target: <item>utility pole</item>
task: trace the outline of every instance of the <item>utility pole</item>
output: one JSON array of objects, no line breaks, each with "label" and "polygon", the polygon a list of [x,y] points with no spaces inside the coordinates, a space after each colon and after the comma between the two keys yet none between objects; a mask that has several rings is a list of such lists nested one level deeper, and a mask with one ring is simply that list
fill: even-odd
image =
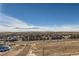
[{"label": "utility pole", "polygon": [[6,36],[4,36],[3,41],[4,39],[4,44],[6,44]]},{"label": "utility pole", "polygon": [[31,46],[30,41],[30,35],[28,35],[28,50],[30,50],[30,44]]},{"label": "utility pole", "polygon": [[43,44],[42,42],[43,46],[42,44],[43,50],[43,57],[45,52],[44,49],[45,51],[44,47],[45,43],[45,39],[43,37]]}]

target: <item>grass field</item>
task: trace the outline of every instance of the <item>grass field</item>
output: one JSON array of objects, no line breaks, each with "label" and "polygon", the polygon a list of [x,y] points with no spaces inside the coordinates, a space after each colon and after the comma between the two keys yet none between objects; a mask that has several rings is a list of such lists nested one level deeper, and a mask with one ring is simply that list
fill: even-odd
[{"label": "grass field", "polygon": [[25,56],[29,55],[30,57],[30,55],[43,56],[41,55],[48,56],[66,56],[79,55],[79,40],[78,39],[74,40],[62,40],[56,41],[58,40],[53,40],[39,41],[33,41],[27,42],[23,41],[19,42],[14,42],[14,44],[9,45],[11,46],[11,50],[6,52],[0,52],[0,56]]}]

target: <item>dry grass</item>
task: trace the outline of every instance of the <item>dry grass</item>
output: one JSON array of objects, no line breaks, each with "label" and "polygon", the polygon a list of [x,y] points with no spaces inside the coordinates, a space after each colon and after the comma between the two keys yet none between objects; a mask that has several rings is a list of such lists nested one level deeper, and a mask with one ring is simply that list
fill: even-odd
[{"label": "dry grass", "polygon": [[[46,56],[47,56],[51,55],[49,56],[55,55],[59,55],[57,56],[64,55],[79,55],[79,40],[68,40],[70,41],[64,40],[66,41],[47,41],[42,44],[43,43],[38,44],[40,43],[36,44],[37,48],[34,52],[35,53],[38,55],[43,55],[43,53],[44,52],[45,57]],[[44,47],[44,51],[43,51],[43,47]]]},{"label": "dry grass", "polygon": [[[28,42],[16,42],[14,44],[11,44],[12,49],[10,51],[7,52],[4,52],[4,53],[0,53],[0,55],[2,55],[2,56],[26,56],[28,54],[30,47],[33,51],[34,54],[38,56],[42,56],[43,54],[44,56],[54,56],[55,55],[55,56],[71,56],[71,55],[79,55],[79,40],[78,39],[77,40],[59,40],[58,42],[57,40],[54,40],[55,41],[51,40],[49,41],[48,39],[47,41],[30,41],[30,44],[28,44]],[[32,46],[31,46],[32,44],[35,44],[35,48],[32,48]],[[43,51],[44,48],[44,51]],[[30,45],[31,44],[31,45]],[[44,53],[43,53],[44,52]]]}]

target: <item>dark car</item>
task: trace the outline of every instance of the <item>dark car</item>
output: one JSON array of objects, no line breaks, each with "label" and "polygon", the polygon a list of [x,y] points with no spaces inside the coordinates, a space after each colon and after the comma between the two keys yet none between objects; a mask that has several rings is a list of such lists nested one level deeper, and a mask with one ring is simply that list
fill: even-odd
[{"label": "dark car", "polygon": [[0,52],[4,52],[10,50],[10,47],[9,46],[4,44],[0,44]]}]

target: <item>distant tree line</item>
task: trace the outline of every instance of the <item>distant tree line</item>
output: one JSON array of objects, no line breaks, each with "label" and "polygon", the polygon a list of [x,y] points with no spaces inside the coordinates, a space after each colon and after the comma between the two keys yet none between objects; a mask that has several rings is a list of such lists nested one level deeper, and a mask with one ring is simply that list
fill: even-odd
[{"label": "distant tree line", "polygon": [[34,32],[36,33],[32,32],[30,33],[10,33],[4,34],[6,33],[2,34],[0,32],[0,40],[11,41],[16,41],[20,40],[25,41],[30,41],[43,40],[55,40],[68,39],[79,39],[79,33],[75,34],[76,33],[51,33],[47,32],[49,33],[45,32],[36,32],[38,33]]}]

